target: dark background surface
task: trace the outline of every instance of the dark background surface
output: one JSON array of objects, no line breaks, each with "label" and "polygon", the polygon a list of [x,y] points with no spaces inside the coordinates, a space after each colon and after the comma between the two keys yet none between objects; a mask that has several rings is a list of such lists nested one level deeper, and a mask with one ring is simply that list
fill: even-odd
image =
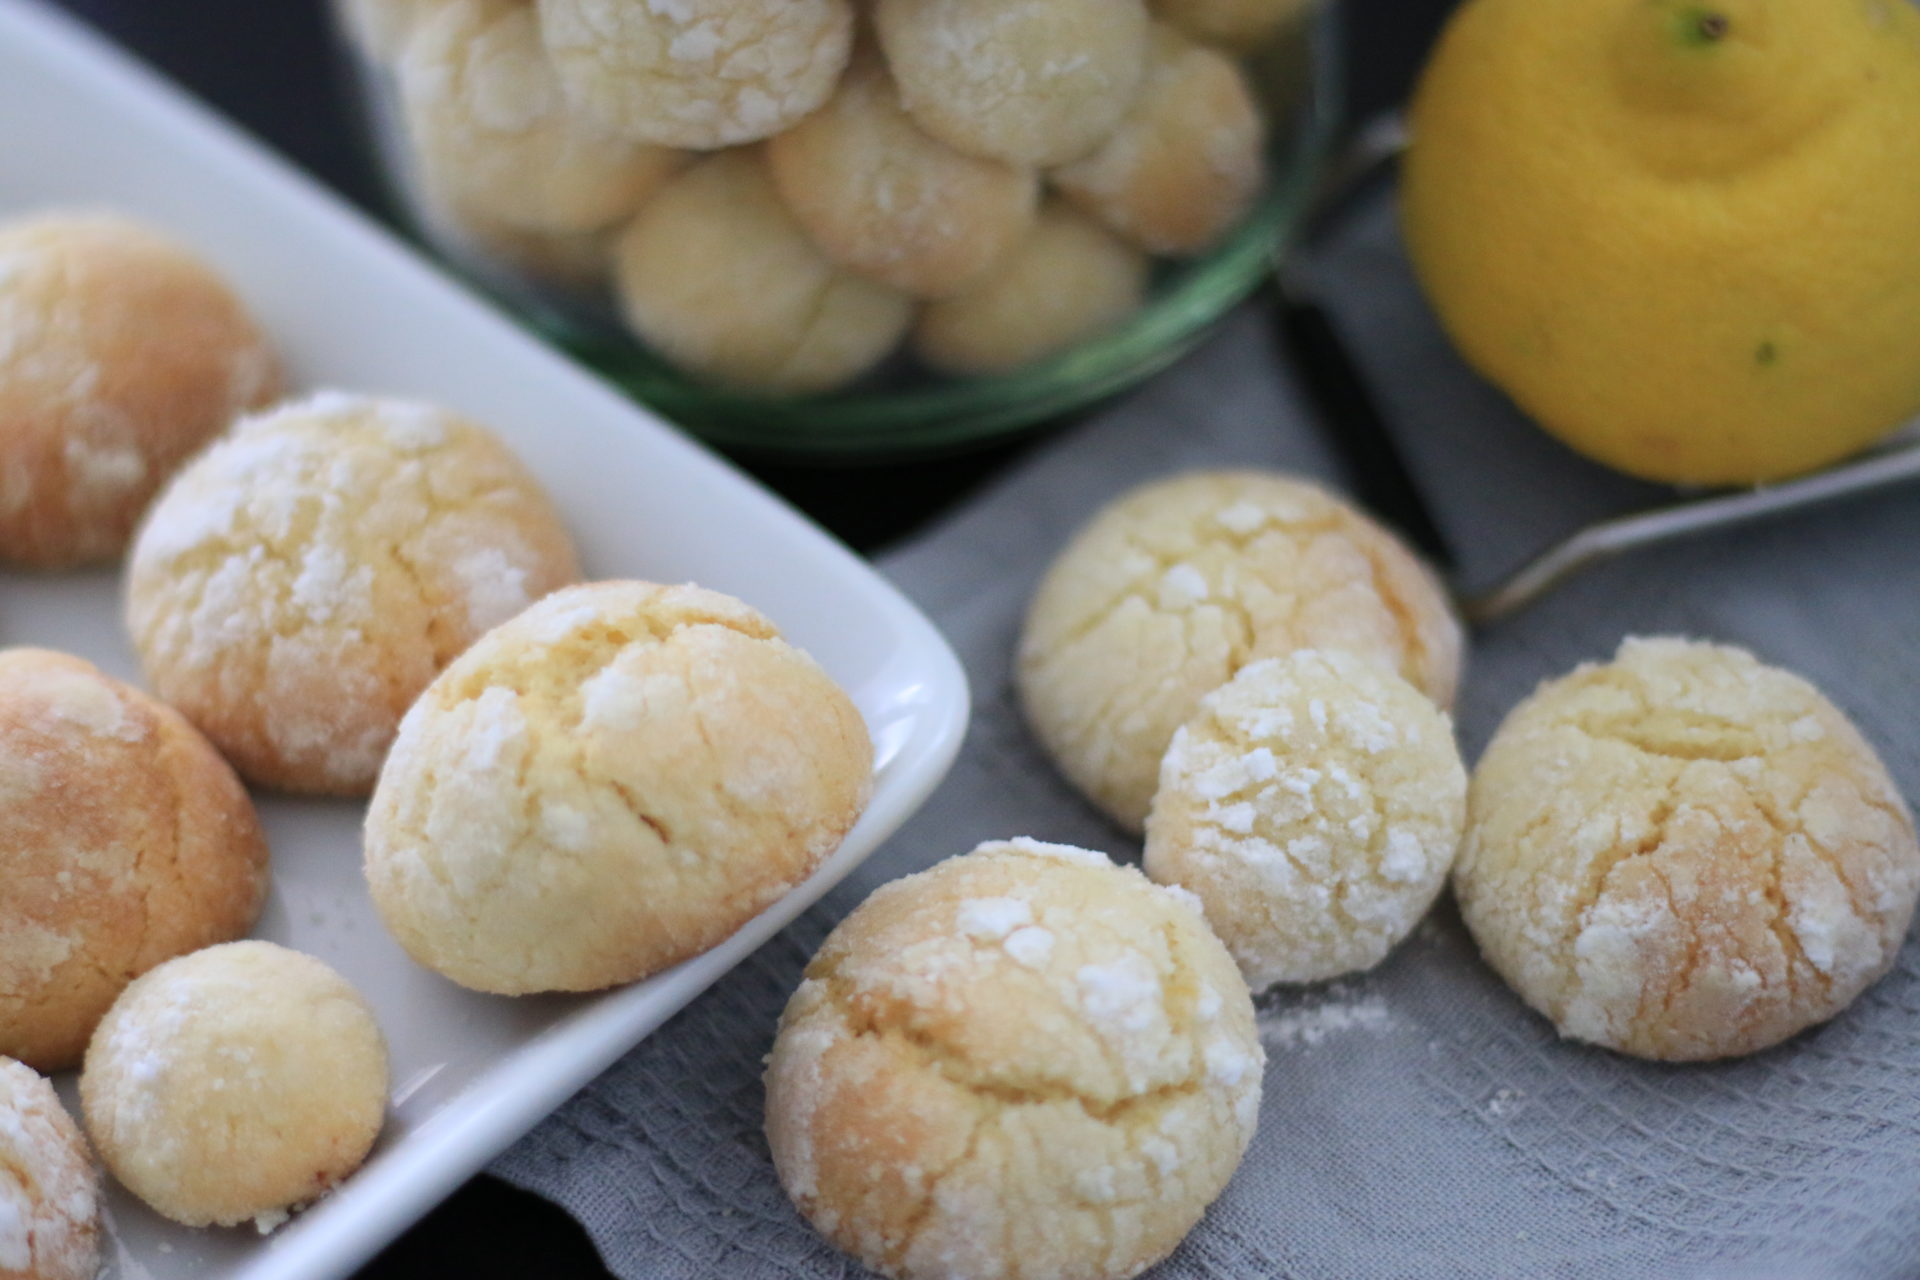
[{"label": "dark background surface", "polygon": [[[322,0],[58,0],[354,201],[380,214],[373,177],[349,125]],[[478,1280],[599,1278],[607,1275],[582,1232],[564,1213],[483,1175],[474,1179],[361,1272],[361,1280],[444,1275]],[[1016,444],[931,464],[825,469],[752,466],[758,476],[856,547],[870,552],[915,528],[994,474],[1030,445]],[[1350,117],[1356,120],[1399,101],[1450,0],[1344,0],[1350,59]]]}]

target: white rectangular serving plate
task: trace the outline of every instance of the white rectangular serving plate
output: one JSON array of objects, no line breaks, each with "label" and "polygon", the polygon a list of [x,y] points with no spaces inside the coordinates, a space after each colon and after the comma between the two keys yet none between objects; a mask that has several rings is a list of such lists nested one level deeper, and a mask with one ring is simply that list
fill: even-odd
[{"label": "white rectangular serving plate", "polygon": [[[413,964],[382,929],[360,877],[359,804],[261,799],[272,849],[274,886],[255,934],[318,956],[342,971],[371,1000],[390,1044],[394,1086],[388,1126],[371,1160],[341,1188],[264,1239],[250,1229],[194,1231],[165,1222],[117,1189],[109,1194],[109,1274],[132,1280],[179,1277],[305,1280],[345,1275],[819,897],[902,824],[947,772],[965,730],[969,692],[954,653],[922,615],[864,563],[753,483],[543,346],[429,267],[380,229],[111,46],[32,0],[0,0],[0,216],[52,206],[112,206],[171,230],[223,269],[278,341],[296,387],[333,386],[435,399],[494,427],[537,473],[570,523],[590,576],[696,582],[740,596],[764,611],[849,691],[870,725],[878,757],[872,802],[863,819],[819,872],[715,950],[641,983],[595,997],[510,999],[467,993]],[[0,575],[0,643],[42,645],[79,653],[125,679],[139,678],[119,617],[117,575]]]}]

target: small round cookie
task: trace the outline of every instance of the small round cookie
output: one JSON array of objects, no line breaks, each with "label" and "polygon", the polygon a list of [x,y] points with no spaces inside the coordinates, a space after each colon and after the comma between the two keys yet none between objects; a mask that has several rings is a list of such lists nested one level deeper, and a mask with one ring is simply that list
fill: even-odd
[{"label": "small round cookie", "polygon": [[812,872],[853,825],[869,796],[873,751],[858,709],[814,661],[782,640],[767,619],[735,599],[699,588],[603,581],[560,591],[488,634],[436,680],[407,715],[374,795],[366,826],[365,865],[373,901],[391,932],[415,959],[463,986],[502,994],[594,990],[638,979],[713,947]]},{"label": "small round cookie", "polygon": [[493,223],[530,232],[579,233],[603,229],[631,215],[689,160],[687,153],[617,137],[571,111],[543,47],[535,10],[521,0],[450,0],[426,19],[408,41],[397,70],[408,135],[429,197],[443,206],[479,212]]},{"label": "small round cookie", "polygon": [[1192,255],[1212,247],[1250,209],[1264,178],[1264,122],[1241,67],[1225,55],[1190,41],[1171,28],[1155,24],[1143,91],[1111,137],[1092,154],[1052,172],[1051,181],[1066,197],[1130,241],[1157,255]]},{"label": "small round cookie", "polygon": [[76,658],[40,649],[0,649],[0,897],[0,1051],[45,1072],[77,1064],[97,1022],[130,980],[173,956],[243,935],[257,917],[267,889],[267,848],[251,802],[229,766],[180,714]]},{"label": "small round cookie", "polygon": [[914,329],[913,346],[920,359],[934,369],[958,375],[984,375],[1010,371],[1062,352],[1131,318],[1144,303],[1149,264],[1144,256],[1077,211],[1055,202],[1043,206],[1028,236],[960,292],[928,303]]},{"label": "small round cookie", "polygon": [[904,293],[836,266],[811,240],[781,201],[758,152],[733,150],[705,159],[680,176],[644,207],[614,247],[616,284],[624,315],[636,334],[679,366],[724,384],[762,393],[798,395],[829,390],[859,378],[895,348],[911,320],[911,303]]},{"label": "small round cookie", "polygon": [[108,214],[48,214],[0,224],[0,559],[41,569],[106,560],[121,554],[147,500],[179,465],[243,411],[269,402],[279,386],[278,365],[260,329],[239,299],[205,264],[172,241],[142,225]]},{"label": "small round cookie", "polygon": [[361,1165],[383,1125],[388,1082],[386,1045],[369,1006],[347,981],[320,960],[261,940],[212,947],[168,962],[129,986],[107,1015],[87,1052],[79,1089],[86,1128],[109,1171],[136,1196],[168,1219],[195,1227],[253,1222],[263,1233],[285,1220],[291,1210],[321,1197]]},{"label": "small round cookie", "polygon": [[1191,899],[1085,850],[1022,840],[995,842],[879,889],[830,934],[784,1012],[766,1075],[767,1134],[780,1181],[796,1205],[829,1241],[896,1280],[978,1276],[1122,1280],[1168,1255],[1197,1222],[1236,1170],[1257,1125],[1264,1061],[1247,987]]},{"label": "small round cookie", "polygon": [[664,3],[659,0],[538,0],[539,17],[545,44],[570,99],[582,111],[621,136],[665,146],[708,150],[761,140],[785,129],[826,102],[849,58],[855,14],[850,0],[702,0],[698,3]]},{"label": "small round cookie", "polygon": [[837,263],[919,297],[949,295],[980,275],[1018,243],[1033,224],[1040,183],[1032,169],[959,153],[920,130],[902,108],[881,59],[869,53],[857,56],[828,105],[767,143],[770,174],[787,206],[815,242]]},{"label": "small round cookie", "polygon": [[1155,15],[1193,38],[1239,53],[1254,52],[1272,41],[1291,25],[1306,21],[1315,7],[1316,0],[1151,0]]},{"label": "small round cookie", "polygon": [[1764,1049],[1837,1014],[1894,963],[1920,891],[1920,850],[1909,811],[1879,758],[1846,717],[1808,682],[1730,647],[1662,637],[1626,640],[1611,663],[1589,664],[1543,685],[1509,714],[1474,771],[1467,833],[1453,883],[1464,919],[1490,964],[1564,1035],[1642,1057],[1672,1061],[1722,1058]]},{"label": "small round cookie", "polygon": [[570,539],[538,484],[495,436],[450,412],[415,402],[324,392],[247,420],[183,471],[155,504],[136,539],[127,579],[127,620],[150,685],[202,729],[244,776],[256,784],[298,792],[357,795],[369,790],[402,714],[438,672],[482,633],[578,574]]},{"label": "small round cookie", "polygon": [[100,1267],[100,1224],[98,1179],[83,1136],[61,1104],[50,1083],[24,1065],[0,1057],[0,1275],[10,1280],[95,1280]]},{"label": "small round cookie", "polygon": [[1146,64],[1148,19],[1144,0],[876,0],[872,19],[905,108],[927,132],[964,152],[1034,167],[1062,164],[1089,153],[1113,131],[1139,92]]},{"label": "small round cookie", "polygon": [[1396,671],[1443,708],[1451,706],[1461,664],[1461,631],[1435,578],[1392,535],[1357,510],[1311,483],[1271,472],[1224,471],[1191,473],[1141,486],[1104,507],[1059,556],[1037,590],[1020,640],[1016,678],[1028,722],[1069,780],[1122,827],[1138,832],[1147,815],[1167,745],[1204,698],[1252,660],[1308,649],[1347,651]]},{"label": "small round cookie", "polygon": [[1178,731],[1164,759],[1146,830],[1144,870],[1159,883],[1181,885],[1200,897],[1210,923],[1256,992],[1278,983],[1312,982],[1373,968],[1413,929],[1438,897],[1458,850],[1464,825],[1467,780],[1448,716],[1396,673],[1348,654],[1306,650],[1249,664],[1203,701],[1198,714]]}]

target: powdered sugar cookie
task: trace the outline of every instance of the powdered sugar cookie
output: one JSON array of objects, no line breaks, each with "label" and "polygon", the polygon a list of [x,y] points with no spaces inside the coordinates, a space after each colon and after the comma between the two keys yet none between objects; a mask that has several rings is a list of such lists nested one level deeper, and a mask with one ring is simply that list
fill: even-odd
[{"label": "powdered sugar cookie", "polygon": [[1145,871],[1158,882],[1182,885],[1200,897],[1209,920],[1255,991],[1279,982],[1313,982],[1374,967],[1420,922],[1442,889],[1462,838],[1467,780],[1448,717],[1391,670],[1346,654],[1308,650],[1252,663],[1203,700],[1198,714],[1178,731],[1165,757],[1146,830]]},{"label": "powdered sugar cookie", "polygon": [[538,485],[504,446],[487,431],[442,409],[406,401],[324,393],[249,419],[180,474],[154,506],[137,539],[128,573],[127,619],[148,680],[160,695],[187,715],[251,782],[295,791],[361,795],[370,787],[402,714],[431,678],[479,635],[578,574],[570,539]]},{"label": "powdered sugar cookie", "polygon": [[99,1222],[98,1179],[82,1135],[61,1104],[50,1084],[25,1065],[0,1057],[0,1275],[23,1280],[94,1280],[99,1270]]},{"label": "powdered sugar cookie", "polygon": [[189,1226],[254,1224],[263,1232],[285,1220],[289,1211],[322,1196],[361,1164],[383,1125],[388,1079],[386,1045],[369,1007],[348,982],[321,961],[270,943],[248,940],[214,947],[163,964],[129,987],[109,1011],[88,1051],[79,1089],[87,1130],[107,1167],[126,1188],[162,1215]]},{"label": "powdered sugar cookie", "polygon": [[1114,130],[1139,91],[1146,63],[1148,19],[1143,0],[876,0],[874,24],[905,108],[924,129],[961,151],[1024,165],[1053,166],[1085,156]]},{"label": "powdered sugar cookie", "polygon": [[1467,834],[1453,882],[1464,919],[1492,967],[1566,1036],[1656,1060],[1699,1060],[1755,1052],[1836,1015],[1894,963],[1920,891],[1920,850],[1909,811],[1878,757],[1846,717],[1808,682],[1731,647],[1664,638],[1625,641],[1611,663],[1587,665],[1542,686],[1509,714],[1473,773]]},{"label": "powdered sugar cookie", "polygon": [[768,143],[767,156],[774,181],[785,203],[818,246],[841,265],[918,296],[935,297],[955,292],[1007,254],[1033,224],[1039,184],[1034,170],[959,153],[922,131],[901,108],[896,91],[877,55],[858,56],[829,104]]},{"label": "powdered sugar cookie", "polygon": [[1257,1126],[1264,1059],[1246,986],[1186,893],[1157,887],[1090,851],[1019,840],[992,843],[879,889],[829,936],[785,1010],[767,1071],[767,1135],[781,1183],[799,1208],[831,1242],[889,1277],[1131,1277],[1172,1251],[1229,1182]]},{"label": "powdered sugar cookie", "polygon": [[1398,541],[1366,516],[1313,484],[1277,473],[1196,472],[1144,485],[1121,497],[1097,514],[1053,563],[1035,595],[1020,643],[1016,678],[1029,723],[1070,781],[1119,823],[1136,831],[1145,820],[1167,746],[1206,695],[1251,661],[1308,648],[1349,652],[1395,670],[1442,707],[1450,706],[1461,666],[1461,631],[1436,580]]},{"label": "powdered sugar cookie", "polygon": [[1028,236],[960,291],[927,304],[914,328],[913,345],[917,356],[934,369],[956,374],[977,375],[1007,372],[1060,352],[1123,323],[1144,305],[1148,268],[1147,258],[1074,209],[1055,203],[1044,206]]},{"label": "powdered sugar cookie", "polygon": [[629,216],[691,158],[684,152],[623,139],[575,113],[567,104],[543,46],[534,9],[520,0],[447,0],[414,33],[397,68],[408,133],[429,198],[442,207],[480,212],[493,224],[534,232],[579,233],[602,229]]},{"label": "powdered sugar cookie", "polygon": [[544,41],[571,100],[586,114],[626,138],[673,147],[713,149],[764,139],[791,125],[826,101],[848,59],[853,33],[853,8],[849,0],[538,0]]},{"label": "powdered sugar cookie", "polygon": [[277,363],[254,319],[221,279],[179,245],[142,225],[108,214],[51,214],[0,224],[0,558],[36,567],[56,567],[117,557],[150,497],[174,469],[242,411],[265,403],[278,389]]},{"label": "powdered sugar cookie", "polygon": [[178,713],[74,657],[40,649],[0,649],[0,945],[0,1051],[44,1071],[64,1069],[77,1063],[97,1022],[128,982],[167,958],[243,935],[258,914],[267,889],[267,849],[251,803],[229,766]]},{"label": "powdered sugar cookie", "polygon": [[717,944],[814,870],[850,830],[869,796],[873,751],[857,709],[815,662],[783,641],[767,619],[731,597],[692,587],[602,581],[558,592],[484,637],[437,679],[408,714],[376,790],[366,826],[366,871],[374,903],[392,933],[416,960],[464,986],[499,993],[597,989],[637,979]]},{"label": "powdered sugar cookie", "polygon": [[792,395],[823,391],[848,383],[878,364],[897,345],[911,319],[911,304],[904,293],[836,266],[807,236],[775,192],[762,155],[735,150],[704,160],[675,180],[643,209],[616,244],[616,283],[623,312],[635,333],[678,365],[719,382],[751,390]]},{"label": "powdered sugar cookie", "polygon": [[1168,255],[1196,254],[1212,246],[1247,213],[1263,182],[1264,122],[1241,68],[1226,56],[1191,42],[1167,26],[1155,26],[1141,94],[1110,138],[1091,154],[1049,175],[1061,193],[1124,237],[1152,253]]}]

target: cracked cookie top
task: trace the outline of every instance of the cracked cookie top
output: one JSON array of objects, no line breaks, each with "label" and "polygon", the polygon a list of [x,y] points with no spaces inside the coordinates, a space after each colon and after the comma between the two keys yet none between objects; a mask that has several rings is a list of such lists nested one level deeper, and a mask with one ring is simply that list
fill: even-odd
[{"label": "cracked cookie top", "polygon": [[179,474],[158,500],[137,536],[128,571],[127,617],[151,687],[190,718],[250,782],[300,792],[357,795],[369,790],[402,714],[431,678],[478,636],[579,574],[571,541],[543,491],[507,448],[482,428],[436,406],[326,391],[248,419]]},{"label": "cracked cookie top", "polygon": [[1442,707],[1450,706],[1459,675],[1462,634],[1435,579],[1408,550],[1362,513],[1309,482],[1258,470],[1190,473],[1134,489],[1101,511],[1049,569],[1030,607],[1018,655],[1018,683],[1029,722],[1071,782],[1124,827],[1139,831],[1148,813],[1164,751],[1204,697],[1250,661],[1306,649],[1346,651],[1397,671]]},{"label": "cracked cookie top", "polygon": [[0,1052],[47,1072],[77,1064],[96,1024],[126,984],[163,960],[245,934],[259,911],[267,886],[267,848],[250,800],[227,764],[179,714],[77,658],[39,649],[0,650],[0,910]]},{"label": "cracked cookie top", "polygon": [[829,936],[788,1005],[768,1067],[767,1130],[778,1172],[790,1196],[824,1234],[870,1266],[895,1277],[1129,1277],[1170,1252],[1227,1184],[1255,1130],[1264,1060],[1245,983],[1187,892],[1159,886],[1093,852],[1024,840],[991,843],[879,889]]},{"label": "cracked cookie top", "polygon": [[169,238],[138,222],[105,213],[51,213],[0,223],[0,557],[42,569],[118,558],[141,512],[169,475],[241,413],[271,401],[280,386],[279,364],[266,337],[243,303],[208,265]]},{"label": "cracked cookie top", "polygon": [[752,142],[781,132],[826,101],[850,56],[855,6],[845,0],[541,0],[537,7],[545,46],[571,103],[609,130],[642,142],[706,150]]},{"label": "cracked cookie top", "polygon": [[603,581],[559,591],[484,637],[437,679],[406,716],[375,791],[366,829],[366,869],[373,900],[390,930],[415,959],[465,986],[498,993],[598,989],[639,978],[716,945],[816,868],[854,824],[869,795],[873,747],[853,702],[811,658],[783,641],[767,619],[736,599],[696,587]]},{"label": "cracked cookie top", "polygon": [[1893,963],[1920,891],[1920,851],[1908,809],[1878,757],[1845,716],[1812,685],[1737,648],[1661,637],[1626,640],[1611,663],[1587,665],[1542,687],[1510,713],[1475,770],[1470,789],[1468,832],[1454,880],[1463,915],[1487,959],[1518,992],[1568,1036],[1652,1059],[1697,1060],[1754,1052],[1836,1015]]},{"label": "cracked cookie top", "polygon": [[1309,650],[1251,664],[1205,701],[1168,750],[1147,828],[1145,866],[1150,877],[1192,890],[1255,991],[1279,982],[1315,981],[1373,967],[1416,926],[1440,892],[1460,844],[1467,782],[1448,716],[1394,673],[1349,655]]},{"label": "cracked cookie top", "polygon": [[877,0],[872,10],[875,29],[900,90],[903,105],[923,129],[961,152],[1028,165],[1052,166],[1084,157],[1112,133],[1140,92],[1147,58],[1149,18],[1143,0]]},{"label": "cracked cookie top", "polygon": [[20,1063],[0,1057],[0,1275],[45,1280],[95,1280],[99,1267],[99,1185],[86,1143],[48,1081]]},{"label": "cracked cookie top", "polygon": [[580,234],[608,229],[628,217],[691,158],[687,154],[618,137],[579,117],[567,104],[542,44],[535,10],[523,0],[454,0],[436,6],[408,41],[397,68],[408,135],[417,151],[421,181],[443,217],[463,225],[473,222],[534,233]]}]

